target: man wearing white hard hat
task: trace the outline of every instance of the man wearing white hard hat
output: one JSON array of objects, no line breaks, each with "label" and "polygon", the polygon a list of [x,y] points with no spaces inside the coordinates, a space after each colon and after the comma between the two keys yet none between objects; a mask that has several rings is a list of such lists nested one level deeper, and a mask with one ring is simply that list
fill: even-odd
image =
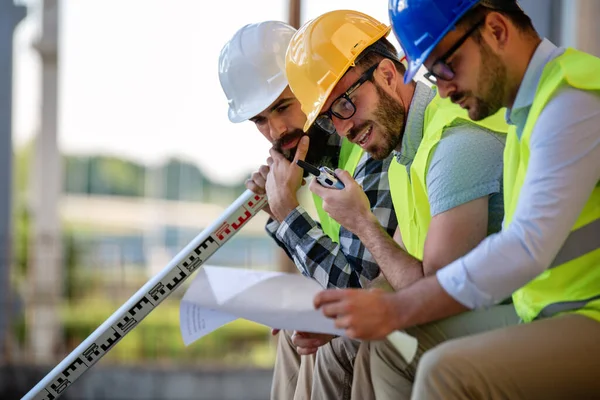
[{"label": "man wearing white hard hat", "polygon": [[[320,198],[313,196],[320,222],[316,222],[299,203],[296,193],[302,182],[302,170],[292,161],[303,159],[317,166],[325,165],[346,170],[359,182],[369,199],[371,209],[387,232],[392,235],[397,226],[388,185],[387,172],[391,159],[374,160],[359,147],[335,135],[327,135],[318,128],[303,132],[306,120],[298,101],[289,89],[285,73],[285,55],[288,44],[296,30],[284,22],[267,21],[244,26],[223,46],[219,61],[219,79],[229,104],[229,118],[234,124],[250,120],[273,146],[267,164],[259,168],[246,183],[247,188],[259,194],[267,194],[269,202],[264,210],[270,217],[266,227],[267,232],[288,254],[302,274],[313,278],[325,288],[357,288],[370,286],[381,273],[373,258],[356,236],[342,227],[323,211]],[[284,331],[279,335],[278,350],[271,399],[311,398],[316,399],[349,399],[351,394],[355,398],[372,399],[372,391],[368,382],[351,388],[355,360],[359,342],[323,335]],[[295,351],[299,342],[304,358]],[[305,344],[315,342],[312,349]]]}]

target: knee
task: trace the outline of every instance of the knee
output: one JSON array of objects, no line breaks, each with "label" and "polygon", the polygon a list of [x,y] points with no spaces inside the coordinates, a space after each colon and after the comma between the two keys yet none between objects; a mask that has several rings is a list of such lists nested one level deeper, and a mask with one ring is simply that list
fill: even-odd
[{"label": "knee", "polygon": [[448,391],[450,383],[453,387],[461,382],[460,376],[467,376],[468,363],[464,355],[458,347],[452,346],[452,343],[445,343],[430,350],[424,353],[420,361],[416,372],[415,381],[415,391],[418,393],[422,391],[426,393],[443,393]]}]

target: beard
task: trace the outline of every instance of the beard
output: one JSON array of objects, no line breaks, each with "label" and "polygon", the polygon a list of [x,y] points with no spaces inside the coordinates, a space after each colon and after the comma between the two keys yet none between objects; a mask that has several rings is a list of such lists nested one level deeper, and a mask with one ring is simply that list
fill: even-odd
[{"label": "beard", "polygon": [[378,95],[378,101],[374,113],[377,123],[371,120],[351,129],[348,135],[348,139],[352,141],[370,125],[374,127],[378,126],[382,128],[379,132],[380,139],[377,144],[371,137],[372,144],[365,150],[369,153],[371,157],[377,160],[383,160],[389,156],[399,145],[402,139],[404,130],[406,113],[403,106],[395,99],[382,89],[379,85],[375,83],[375,87]]},{"label": "beard", "polygon": [[477,82],[477,92],[480,94],[476,97],[472,91],[452,94],[451,99],[454,103],[466,97],[471,97],[474,101],[474,105],[468,108],[469,117],[474,121],[478,121],[496,113],[503,106],[507,88],[507,70],[506,66],[498,55],[494,53],[484,40],[479,43],[481,58],[481,66],[479,76]]},{"label": "beard", "polygon": [[[286,134],[281,138],[277,140],[273,143],[273,148],[284,156],[288,161],[292,162],[296,154],[297,147],[286,149],[281,148],[286,144],[298,140],[305,135],[310,139],[309,149],[304,160],[308,163],[318,167],[322,166],[326,166],[333,169],[337,168],[337,164],[339,159],[340,147],[340,139],[336,137],[338,134],[329,134],[320,128],[314,123],[306,133],[301,129],[294,130]],[[305,170],[304,174],[305,178],[308,174]]]}]

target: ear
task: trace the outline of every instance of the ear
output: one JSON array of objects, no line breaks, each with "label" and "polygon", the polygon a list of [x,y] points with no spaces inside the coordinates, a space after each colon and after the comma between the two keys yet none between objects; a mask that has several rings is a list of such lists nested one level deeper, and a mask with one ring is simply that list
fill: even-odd
[{"label": "ear", "polygon": [[500,13],[496,12],[491,12],[486,16],[485,27],[485,34],[490,44],[494,50],[505,50],[510,34],[510,29],[512,25],[506,17]]},{"label": "ear", "polygon": [[391,59],[385,58],[380,63],[378,67],[376,72],[379,72],[380,80],[385,86],[389,86],[393,90],[395,91],[399,75],[395,65]]}]

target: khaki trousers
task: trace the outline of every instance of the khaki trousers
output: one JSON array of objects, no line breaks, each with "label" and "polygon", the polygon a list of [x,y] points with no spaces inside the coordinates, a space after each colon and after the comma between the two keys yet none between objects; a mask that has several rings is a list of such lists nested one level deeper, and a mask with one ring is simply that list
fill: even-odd
[{"label": "khaki trousers", "polygon": [[414,359],[409,365],[388,341],[371,342],[371,377],[376,399],[410,399],[414,389],[414,384],[417,368],[423,355],[440,344],[449,340],[488,331],[499,328],[517,324],[519,320],[512,304],[495,306],[487,310],[465,312],[453,317],[427,324],[410,328],[405,331],[418,339],[418,349]]},{"label": "khaki trousers", "polygon": [[336,338],[320,348],[314,356],[299,356],[291,340],[292,331],[283,331],[279,333],[278,345],[271,396],[271,400],[373,400],[374,396],[370,379],[370,360],[368,344],[342,337]]},{"label": "khaki trousers", "polygon": [[578,314],[570,314],[514,326],[448,342],[425,354],[418,368],[412,396],[413,399],[546,399],[600,399],[600,322]]},{"label": "khaki trousers", "polygon": [[297,353],[291,338],[293,331],[283,330],[278,333],[277,350],[270,400],[297,400],[310,399],[310,397],[303,397],[304,391],[296,388],[301,388],[312,387],[312,378],[316,355],[305,356],[301,356]]}]

